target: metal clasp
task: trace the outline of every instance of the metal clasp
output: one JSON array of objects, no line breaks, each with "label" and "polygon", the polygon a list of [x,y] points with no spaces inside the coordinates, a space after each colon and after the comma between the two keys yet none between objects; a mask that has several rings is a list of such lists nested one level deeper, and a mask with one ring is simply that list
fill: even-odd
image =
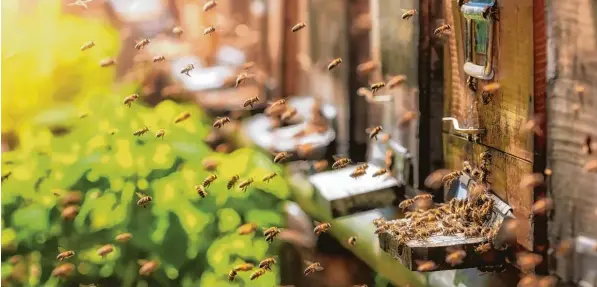
[{"label": "metal clasp", "polygon": [[[487,12],[494,6],[496,2],[495,0],[472,0],[461,6],[461,12],[466,21],[465,50],[466,60],[463,68],[465,73],[475,78],[486,80],[490,80],[493,78],[494,74],[492,66],[493,60],[493,49],[494,25],[495,19]],[[473,62],[476,45],[475,32],[475,21],[487,22],[488,36],[486,39],[486,50],[485,65],[480,65],[476,64]]]},{"label": "metal clasp", "polygon": [[471,135],[479,135],[484,133],[485,129],[471,128],[461,128],[457,119],[452,117],[445,117],[441,120],[445,122],[447,121],[451,121],[454,131],[460,133],[460,134]]}]

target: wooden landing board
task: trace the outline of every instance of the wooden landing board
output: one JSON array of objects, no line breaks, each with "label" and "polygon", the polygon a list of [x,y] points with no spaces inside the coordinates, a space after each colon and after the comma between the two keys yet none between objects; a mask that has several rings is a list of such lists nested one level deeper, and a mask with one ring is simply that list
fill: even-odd
[{"label": "wooden landing board", "polygon": [[510,205],[514,210],[514,216],[520,219],[524,219],[528,218],[528,221],[523,221],[518,225],[517,232],[517,242],[531,251],[533,246],[533,227],[531,215],[531,209],[534,202],[532,191],[523,192],[519,187],[519,183],[522,176],[526,173],[532,173],[532,163],[512,156],[500,151],[467,141],[466,139],[451,135],[443,134],[445,152],[446,168],[453,170],[461,170],[463,161],[468,161],[476,167],[480,162],[479,156],[481,152],[489,151],[492,156],[491,167],[491,173],[489,179],[492,189],[496,195]]}]

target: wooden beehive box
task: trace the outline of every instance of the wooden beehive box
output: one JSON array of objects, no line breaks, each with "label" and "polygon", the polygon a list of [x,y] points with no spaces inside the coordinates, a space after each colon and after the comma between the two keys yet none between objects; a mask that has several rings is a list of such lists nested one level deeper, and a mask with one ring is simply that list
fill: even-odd
[{"label": "wooden beehive box", "polygon": [[[467,237],[463,233],[459,233],[452,235],[433,235],[425,240],[415,239],[407,241],[405,245],[399,243],[397,237],[389,231],[379,234],[379,240],[381,249],[388,253],[394,258],[398,260],[410,270],[416,271],[418,266],[418,262],[427,261],[433,261],[437,266],[433,271],[485,267],[498,266],[504,263],[503,255],[494,249],[484,253],[476,253],[475,248],[480,245],[487,242],[487,239],[481,236],[473,237]],[[497,249],[501,247],[503,243],[501,235],[505,232],[499,229],[503,221],[513,219],[512,208],[496,196],[492,194],[490,196],[494,203],[491,217],[483,227],[498,228],[498,236],[490,243]],[[466,198],[468,186],[473,182],[467,175],[462,175],[450,188],[448,194],[456,198],[461,199]],[[446,262],[446,257],[449,253],[449,248],[458,248],[466,251],[466,256],[460,264],[452,265]],[[398,221],[407,222],[412,219],[397,219],[388,223],[393,223]]]}]

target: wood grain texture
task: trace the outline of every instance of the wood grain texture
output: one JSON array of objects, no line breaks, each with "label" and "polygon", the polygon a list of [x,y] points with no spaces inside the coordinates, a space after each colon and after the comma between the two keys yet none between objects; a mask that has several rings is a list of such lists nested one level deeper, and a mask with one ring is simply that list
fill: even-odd
[{"label": "wood grain texture", "polygon": [[519,187],[519,183],[522,176],[526,173],[532,173],[532,163],[522,160],[495,149],[470,142],[463,138],[451,135],[443,134],[446,162],[446,168],[453,170],[461,170],[463,161],[468,161],[476,167],[480,164],[479,154],[488,150],[492,156],[491,167],[491,173],[489,179],[493,192],[513,208],[515,217],[529,220],[518,226],[517,233],[518,243],[531,250],[533,246],[533,239],[531,211],[533,203],[533,195],[531,191],[525,192],[521,191]]}]

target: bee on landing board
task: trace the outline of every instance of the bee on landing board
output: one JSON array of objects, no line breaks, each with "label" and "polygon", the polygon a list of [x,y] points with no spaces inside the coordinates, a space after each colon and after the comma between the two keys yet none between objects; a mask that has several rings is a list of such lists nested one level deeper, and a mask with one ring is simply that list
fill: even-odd
[{"label": "bee on landing board", "polygon": [[146,208],[152,201],[152,197],[139,192],[136,192],[136,194],[140,199],[137,201],[137,205],[141,207]]},{"label": "bee on landing board", "polygon": [[314,222],[316,226],[314,229],[314,233],[317,235],[319,235],[322,233],[327,232],[331,225],[330,223],[321,223],[316,221]]},{"label": "bee on landing board", "polygon": [[293,32],[297,32],[306,27],[306,24],[302,22],[301,22],[297,24],[292,27],[291,31]]},{"label": "bee on landing board", "polygon": [[377,137],[379,133],[383,130],[382,126],[377,126],[375,127],[366,129],[366,133],[369,134],[369,139],[373,139],[377,140]]},{"label": "bee on landing board", "polygon": [[95,43],[92,41],[90,41],[85,43],[81,46],[80,50],[83,51],[84,51],[91,48],[95,46]]},{"label": "bee on landing board", "polygon": [[352,163],[352,160],[348,158],[337,156],[333,156],[333,157],[335,161],[332,166],[332,169],[338,169],[343,168],[347,166]]},{"label": "bee on landing board", "polygon": [[451,26],[447,24],[445,24],[440,26],[434,30],[434,35],[437,36],[441,36],[450,32],[451,30]]},{"label": "bee on landing board", "polygon": [[214,128],[218,128],[219,129],[225,125],[225,124],[230,122],[231,121],[229,117],[221,117],[216,119],[213,125]]},{"label": "bee on landing board", "polygon": [[332,60],[327,67],[328,70],[330,71],[335,68],[340,64],[342,63],[342,59],[341,58],[337,58],[337,59]]},{"label": "bee on landing board", "polygon": [[150,42],[150,40],[148,39],[143,39],[139,41],[135,44],[135,49],[140,50],[147,46]]},{"label": "bee on landing board", "polygon": [[304,275],[307,276],[313,273],[324,270],[324,269],[319,262],[315,262],[315,263],[305,260],[305,265],[306,263],[307,267],[304,271]]},{"label": "bee on landing board", "polygon": [[403,13],[401,17],[403,20],[407,20],[411,18],[418,13],[416,9],[406,10],[402,9],[404,13]]},{"label": "bee on landing board", "polygon": [[75,252],[71,250],[64,250],[63,248],[59,248],[60,253],[58,254],[56,258],[58,261],[62,261],[69,258],[73,257],[75,254]]},{"label": "bee on landing board", "polygon": [[126,97],[125,98],[123,102],[123,104],[128,106],[130,108],[133,102],[135,102],[139,97],[139,95],[137,94],[133,94]]},{"label": "bee on landing board", "polygon": [[355,179],[359,178],[366,174],[366,169],[360,168],[357,167],[349,176]]},{"label": "bee on landing board", "polygon": [[371,176],[374,177],[378,177],[383,175],[389,172],[388,171],[386,168],[382,168],[378,170]]}]

